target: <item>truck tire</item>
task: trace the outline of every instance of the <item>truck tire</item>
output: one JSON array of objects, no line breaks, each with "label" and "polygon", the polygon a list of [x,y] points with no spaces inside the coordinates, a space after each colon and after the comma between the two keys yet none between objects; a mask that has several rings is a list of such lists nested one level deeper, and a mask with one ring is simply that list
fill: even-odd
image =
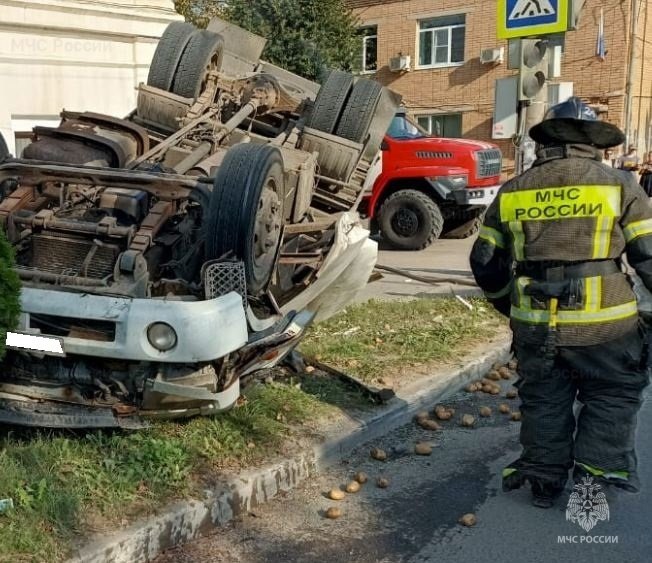
[{"label": "truck tire", "polygon": [[162,36],[156,48],[149,71],[147,82],[149,86],[155,87],[166,91],[170,91],[176,71],[185,48],[193,35],[197,30],[193,25],[185,22],[174,22],[169,24]]},{"label": "truck tire", "polygon": [[206,260],[213,260],[230,256],[244,262],[248,292],[252,295],[258,295],[265,290],[272,276],[278,250],[281,243],[281,233],[284,216],[284,169],[282,155],[278,149],[269,145],[249,144],[240,144],[229,149],[215,179],[206,226]]},{"label": "truck tire", "polygon": [[416,190],[405,189],[395,192],[386,199],[380,209],[378,222],[382,238],[397,249],[406,250],[421,250],[429,246],[440,236],[443,228],[444,219],[440,209],[432,198],[425,194]]},{"label": "truck tire", "polygon": [[481,210],[466,211],[464,215],[456,220],[453,219],[445,220],[442,238],[451,239],[463,239],[468,238],[476,234],[479,230],[483,221],[485,211]]},{"label": "truck tire", "polygon": [[207,75],[210,70],[220,70],[223,54],[223,38],[218,34],[205,30],[195,31],[190,39],[182,55],[173,80],[172,92],[182,97],[195,99],[200,95],[206,84]]},{"label": "truck tire", "polygon": [[[383,87],[377,82],[366,79],[360,79],[355,84],[351,93],[336,130],[336,135],[358,143],[364,143],[368,135],[379,102],[383,92]],[[380,146],[382,138],[373,140],[377,147],[367,147],[366,153],[371,149],[375,152]]]},{"label": "truck tire", "polygon": [[0,134],[0,162],[4,160],[10,154],[8,148],[8,147],[2,134],[1,132]]},{"label": "truck tire", "polygon": [[330,134],[334,133],[345,105],[353,88],[354,79],[351,74],[337,70],[331,70],[324,83],[320,89],[315,100],[310,117],[307,122],[308,127]]}]

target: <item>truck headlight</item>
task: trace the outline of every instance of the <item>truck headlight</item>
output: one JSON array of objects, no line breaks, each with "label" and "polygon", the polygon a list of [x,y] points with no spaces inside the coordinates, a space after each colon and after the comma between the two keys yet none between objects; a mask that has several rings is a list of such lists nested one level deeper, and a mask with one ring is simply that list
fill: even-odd
[{"label": "truck headlight", "polygon": [[455,190],[460,189],[464,189],[468,184],[468,175],[463,175],[459,175],[441,176],[430,178],[430,180],[441,183]]},{"label": "truck headlight", "polygon": [[164,352],[173,349],[177,343],[177,337],[176,333],[172,327],[165,323],[158,322],[152,324],[148,327],[147,334],[148,340],[151,345],[158,350]]}]

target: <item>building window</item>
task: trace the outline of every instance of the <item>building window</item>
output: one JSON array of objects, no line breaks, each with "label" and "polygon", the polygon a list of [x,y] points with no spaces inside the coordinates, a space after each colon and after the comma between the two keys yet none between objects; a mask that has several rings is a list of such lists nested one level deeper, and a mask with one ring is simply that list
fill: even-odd
[{"label": "building window", "polygon": [[457,138],[462,137],[462,114],[437,114],[433,115],[424,115],[416,117],[419,125],[430,134],[436,136],[450,138]]},{"label": "building window", "polygon": [[377,41],[378,37],[377,32],[377,26],[370,26],[359,29],[362,37],[362,72],[375,72],[377,69]]},{"label": "building window", "polygon": [[419,67],[434,67],[456,65],[464,62],[465,24],[465,14],[435,18],[419,21],[419,34],[418,38],[419,48]]}]

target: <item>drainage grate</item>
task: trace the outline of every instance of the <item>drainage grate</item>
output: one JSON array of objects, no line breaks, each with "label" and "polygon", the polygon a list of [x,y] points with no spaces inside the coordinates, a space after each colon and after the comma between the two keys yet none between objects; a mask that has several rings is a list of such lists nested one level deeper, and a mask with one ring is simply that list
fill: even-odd
[{"label": "drainage grate", "polygon": [[247,307],[246,294],[246,284],[244,264],[242,262],[228,261],[222,261],[218,262],[210,262],[204,265],[202,275],[204,283],[206,299],[214,299],[225,295],[232,292],[235,292],[242,296],[244,306]]}]

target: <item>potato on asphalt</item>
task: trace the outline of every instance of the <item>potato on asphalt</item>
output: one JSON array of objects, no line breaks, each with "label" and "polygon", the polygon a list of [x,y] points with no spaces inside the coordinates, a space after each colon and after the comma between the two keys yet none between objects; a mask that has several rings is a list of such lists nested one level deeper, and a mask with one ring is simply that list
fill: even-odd
[{"label": "potato on asphalt", "polygon": [[501,376],[499,372],[497,371],[491,371],[487,376],[488,379],[492,381],[499,381],[501,378]]},{"label": "potato on asphalt", "polygon": [[516,359],[512,359],[508,364],[508,368],[511,370],[516,370],[518,366],[518,363]]},{"label": "potato on asphalt", "polygon": [[387,488],[389,485],[389,481],[388,479],[383,477],[379,477],[376,482],[378,488]]},{"label": "potato on asphalt", "polygon": [[485,417],[489,417],[492,415],[492,411],[490,407],[484,406],[480,408],[479,411],[480,416]]},{"label": "potato on asphalt", "polygon": [[506,367],[501,367],[499,371],[499,374],[501,378],[507,380],[511,379],[512,375],[511,371]]},{"label": "potato on asphalt", "polygon": [[370,452],[370,456],[374,459],[380,461],[385,461],[387,458],[387,453],[383,450],[379,448],[372,448]]},{"label": "potato on asphalt", "polygon": [[338,507],[331,507],[326,510],[325,515],[327,518],[332,519],[336,519],[341,517],[342,515],[342,510]]},{"label": "potato on asphalt", "polygon": [[431,430],[435,431],[441,429],[440,425],[434,420],[430,419],[423,419],[418,422],[418,425],[422,428],[427,430]]},{"label": "potato on asphalt", "polygon": [[504,404],[500,404],[498,408],[499,412],[503,414],[509,414],[511,413],[511,409],[509,405],[502,403]]},{"label": "potato on asphalt", "polygon": [[468,513],[464,515],[459,519],[459,523],[465,526],[470,527],[474,526],[477,522],[477,517],[472,513]]},{"label": "potato on asphalt", "polygon": [[475,423],[475,417],[469,414],[464,414],[461,420],[461,425],[465,427],[473,427]]},{"label": "potato on asphalt", "polygon": [[368,480],[368,476],[365,472],[361,471],[357,471],[353,477],[354,480],[361,484],[365,484]]},{"label": "potato on asphalt", "polygon": [[516,411],[518,412],[512,412],[511,415],[511,420],[516,422],[521,420],[522,416],[520,411]]},{"label": "potato on asphalt", "polygon": [[505,394],[506,398],[510,399],[514,399],[518,397],[518,392],[515,390],[510,390]]},{"label": "potato on asphalt", "polygon": [[344,499],[346,495],[345,494],[343,490],[336,488],[334,488],[330,490],[328,494],[328,498],[332,500],[339,500],[337,501]]},{"label": "potato on asphalt", "polygon": [[422,455],[426,456],[431,455],[432,451],[432,446],[429,444],[424,442],[420,442],[415,445],[415,453],[418,455]]},{"label": "potato on asphalt", "polygon": [[355,493],[359,492],[361,487],[360,483],[354,480],[355,481],[352,481],[347,484],[345,489],[347,493]]}]

